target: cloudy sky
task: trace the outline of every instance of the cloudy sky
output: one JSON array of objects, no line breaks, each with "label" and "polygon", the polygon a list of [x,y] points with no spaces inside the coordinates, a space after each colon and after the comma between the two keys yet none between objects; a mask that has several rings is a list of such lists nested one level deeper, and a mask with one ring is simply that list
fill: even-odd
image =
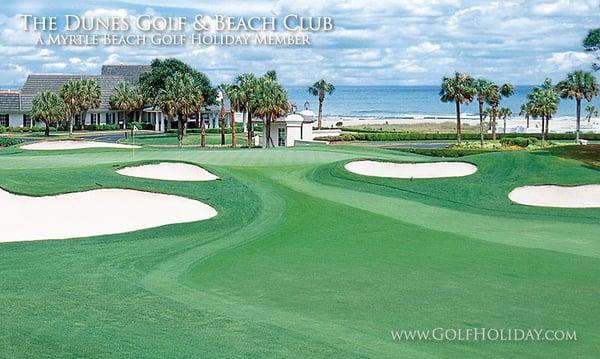
[{"label": "cloudy sky", "polygon": [[[237,73],[250,71],[259,73],[276,68],[282,81],[289,85],[303,85],[323,76],[337,84],[388,85],[438,84],[442,76],[457,70],[499,81],[507,81],[517,84],[538,84],[547,76],[557,80],[570,70],[590,67],[591,55],[582,51],[581,41],[589,29],[600,26],[599,0],[532,0],[528,1],[440,0],[335,0],[309,1],[303,0],[251,1],[125,0],[119,1],[3,0],[0,12],[0,53],[5,58],[0,64],[0,86],[19,87],[29,73],[98,73],[102,64],[129,63],[148,63],[154,57],[177,57],[208,74],[214,83],[229,82]],[[328,33],[319,33],[312,36],[313,46],[298,48],[249,47],[176,47],[172,48],[144,47],[35,47],[32,34],[23,31],[20,15],[25,13],[41,16],[62,16],[66,14],[109,16],[135,16],[148,13],[163,16],[185,16],[222,14],[232,16],[270,16],[294,13],[310,16],[332,16],[335,22],[335,30]]]}]

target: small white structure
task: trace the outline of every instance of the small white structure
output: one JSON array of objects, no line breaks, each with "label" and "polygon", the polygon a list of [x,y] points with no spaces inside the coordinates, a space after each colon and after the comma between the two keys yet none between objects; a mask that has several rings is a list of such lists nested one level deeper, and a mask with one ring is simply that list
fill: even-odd
[{"label": "small white structure", "polygon": [[305,142],[314,140],[312,125],[315,121],[315,114],[309,110],[305,110],[297,114],[290,114],[285,117],[279,118],[271,124],[270,135],[274,146],[287,147],[295,146],[297,140]]}]

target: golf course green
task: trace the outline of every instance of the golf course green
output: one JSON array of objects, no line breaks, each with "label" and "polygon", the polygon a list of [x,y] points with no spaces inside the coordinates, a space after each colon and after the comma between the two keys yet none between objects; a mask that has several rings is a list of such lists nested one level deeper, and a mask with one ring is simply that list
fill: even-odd
[{"label": "golf course green", "polygon": [[[28,151],[15,147],[0,149],[0,188],[15,194],[42,196],[104,188],[122,188],[172,194],[202,201],[218,210],[217,217],[198,222],[171,225],[122,234],[66,240],[9,242],[4,232],[0,249],[0,357],[91,357],[284,358],[493,358],[596,358],[600,349],[600,209],[541,208],[513,204],[506,195],[517,186],[544,184],[600,184],[600,170],[563,152],[524,151],[484,153],[456,159],[477,165],[477,173],[463,177],[414,180],[368,177],[347,172],[343,165],[355,159],[415,162],[449,161],[400,151],[354,146],[313,146],[296,148],[218,150],[191,148],[91,149],[63,151]],[[392,338],[391,331],[441,328],[507,328],[569,330],[577,333],[577,341],[399,341]],[[115,173],[120,167],[175,160],[198,165],[219,177],[215,182],[177,182],[128,177]],[[111,213],[97,213],[97,221],[111,221]],[[69,217],[55,225],[70,226]]]}]

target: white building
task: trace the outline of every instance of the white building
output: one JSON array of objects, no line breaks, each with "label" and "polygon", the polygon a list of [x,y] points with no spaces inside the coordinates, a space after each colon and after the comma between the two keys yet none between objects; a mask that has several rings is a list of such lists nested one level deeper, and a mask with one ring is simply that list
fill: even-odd
[{"label": "white building", "polygon": [[274,146],[279,147],[288,147],[313,142],[314,137],[313,132],[313,124],[315,121],[315,114],[309,110],[305,110],[297,114],[291,114],[277,119],[271,124],[270,135]]}]

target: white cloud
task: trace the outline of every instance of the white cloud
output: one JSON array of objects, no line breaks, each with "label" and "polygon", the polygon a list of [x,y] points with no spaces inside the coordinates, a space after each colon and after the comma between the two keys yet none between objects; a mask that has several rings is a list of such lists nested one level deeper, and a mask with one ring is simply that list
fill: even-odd
[{"label": "white cloud", "polygon": [[422,54],[433,53],[439,51],[442,47],[438,44],[427,41],[425,42],[411,46],[407,48],[407,52],[412,53]]},{"label": "white cloud", "polygon": [[56,62],[52,63],[47,63],[42,65],[42,68],[52,71],[59,70],[63,70],[67,68],[67,63],[61,62]]},{"label": "white cloud", "polygon": [[547,16],[552,15],[564,16],[567,15],[588,15],[592,12],[600,10],[598,1],[592,0],[557,0],[555,1],[538,3],[534,5],[532,9],[534,14]]},{"label": "white cloud", "polygon": [[[87,16],[133,16],[145,13],[170,16],[195,14],[243,16],[296,13],[308,15],[332,16],[337,28],[332,32],[311,34],[314,45],[306,48],[200,47],[38,47],[33,45],[30,34],[24,33],[14,10],[0,9],[0,52],[10,57],[10,63],[21,65],[25,71],[39,72],[96,73],[102,64],[147,63],[157,57],[176,57],[207,73],[214,82],[230,81],[237,73],[249,71],[262,74],[266,69],[275,68],[285,84],[307,84],[316,77],[327,77],[339,84],[404,84],[408,83],[437,84],[442,76],[457,69],[494,80],[525,84],[540,83],[546,75],[557,78],[576,67],[587,68],[591,55],[581,52],[581,41],[588,29],[599,26],[595,14],[597,0],[568,1],[562,0],[509,0],[505,1],[463,0],[325,0],[317,2],[310,0],[279,0],[196,2],[181,0],[121,0],[117,8],[114,1],[97,0],[98,8],[91,7],[84,2],[68,3],[59,0],[51,3],[54,14],[77,13]],[[5,64],[0,84],[12,83],[23,76],[20,72],[7,71]]]},{"label": "white cloud", "polygon": [[545,62],[551,70],[552,69],[562,71],[568,71],[579,68],[584,67],[589,67],[594,57],[590,53],[580,52],[568,51],[566,52],[553,53],[551,57],[545,60]]}]

